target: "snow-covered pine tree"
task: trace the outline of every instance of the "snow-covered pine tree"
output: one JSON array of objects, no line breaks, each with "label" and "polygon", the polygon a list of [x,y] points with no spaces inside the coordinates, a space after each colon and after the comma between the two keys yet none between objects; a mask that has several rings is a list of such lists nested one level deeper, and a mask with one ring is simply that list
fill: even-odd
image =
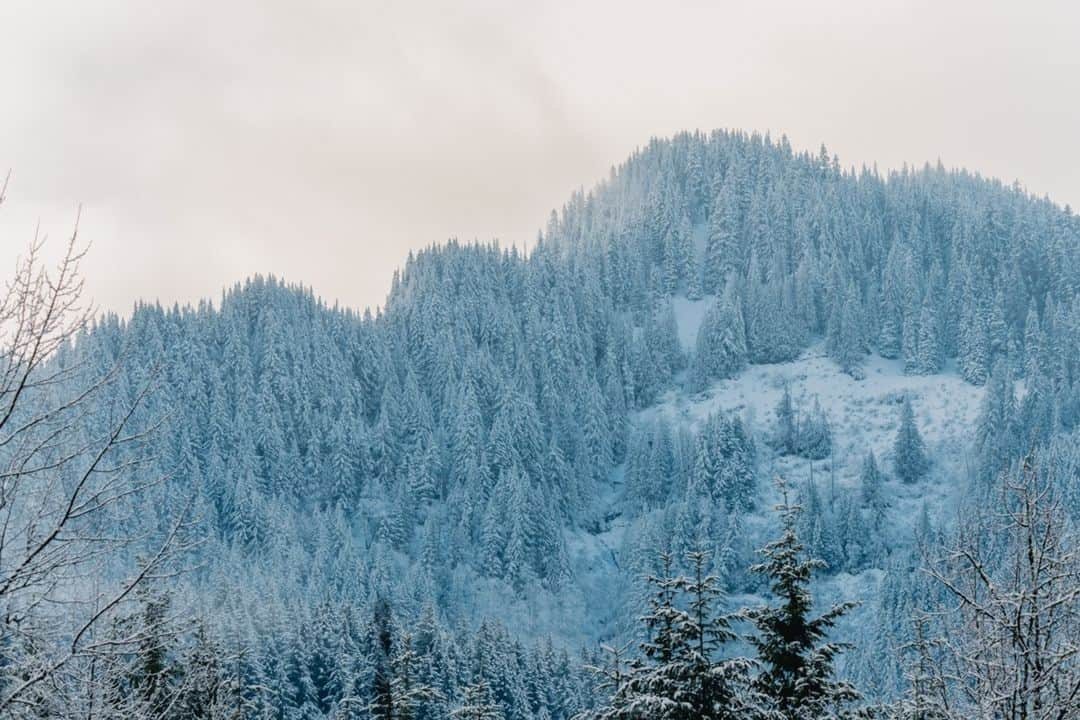
[{"label": "snow-covered pine tree", "polygon": [[776,443],[781,452],[788,454],[795,453],[798,446],[798,422],[795,412],[789,386],[785,384],[781,398],[775,410],[777,420]]},{"label": "snow-covered pine tree", "polygon": [[830,317],[826,337],[826,349],[830,357],[838,363],[843,371],[856,377],[862,376],[859,367],[866,353],[865,324],[862,309],[863,305],[854,281],[850,281],[842,294],[842,299],[834,303]]},{"label": "snow-covered pine tree", "polygon": [[416,720],[418,710],[422,703],[430,702],[440,697],[440,693],[435,689],[425,684],[419,677],[419,658],[413,647],[411,634],[404,632],[398,640],[398,649],[393,659],[393,676],[389,694],[391,710],[384,716],[393,720]]},{"label": "snow-covered pine tree", "polygon": [[[718,607],[723,598],[718,578],[705,570],[712,554],[704,551],[692,551],[687,554],[692,576],[672,575],[672,555],[664,553],[660,555],[661,575],[649,575],[647,582],[654,588],[648,613],[641,618],[647,637],[640,647],[642,657],[622,665],[622,652],[614,652],[614,667],[604,672],[601,687],[611,695],[604,706],[581,717],[597,720],[634,720],[641,718],[660,720],[753,720],[760,718],[765,701],[750,683],[751,662],[745,658],[725,656],[724,647],[737,637],[730,627],[735,616],[721,614]],[[684,608],[679,605],[683,598],[687,603]]]},{"label": "snow-covered pine tree", "polygon": [[1042,354],[1043,336],[1038,314],[1034,299],[1032,299],[1028,308],[1024,325],[1025,374],[1029,377],[1035,377],[1039,371],[1039,365]]},{"label": "snow-covered pine tree", "polygon": [[695,350],[691,364],[689,381],[691,390],[700,391],[712,380],[731,377],[745,367],[747,359],[746,339],[741,312],[736,301],[726,295],[712,305],[706,313],[698,332]]},{"label": "snow-covered pine tree", "polygon": [[932,299],[928,296],[923,303],[920,315],[917,356],[914,365],[915,373],[927,375],[939,372],[943,366],[944,356],[938,315]]},{"label": "snow-covered pine tree", "polygon": [[894,445],[894,467],[896,475],[900,480],[906,483],[913,483],[920,479],[927,471],[929,464],[922,438],[915,423],[915,419],[910,397],[905,395],[900,411],[900,422]]},{"label": "snow-covered pine tree", "polygon": [[796,446],[796,453],[802,457],[813,460],[819,460],[828,457],[832,452],[833,441],[831,428],[828,418],[820,404],[819,399],[815,397],[812,411],[805,421],[800,424]]},{"label": "snow-covered pine tree", "polygon": [[993,482],[1015,457],[1017,452],[1023,452],[1022,440],[1018,436],[1015,390],[1009,368],[1005,361],[999,361],[994,367],[987,384],[975,430],[975,451],[977,455],[978,473],[987,485]]},{"label": "snow-covered pine tree", "polygon": [[370,644],[374,654],[373,661],[372,685],[370,691],[369,713],[374,720],[396,720],[398,711],[394,686],[394,675],[392,661],[394,650],[394,633],[392,609],[389,602],[384,598],[378,598],[375,603],[371,628],[372,636]]},{"label": "snow-covered pine tree", "polygon": [[450,713],[450,718],[459,718],[463,720],[504,720],[504,715],[501,707],[493,701],[491,688],[484,679],[480,679],[463,687],[463,695],[461,704]]},{"label": "snow-covered pine tree", "polygon": [[209,635],[205,622],[199,621],[196,626],[192,646],[185,655],[181,663],[184,674],[183,690],[176,705],[178,712],[181,716],[195,720],[209,720],[222,716],[226,705],[225,681],[220,665],[223,653],[221,648]]},{"label": "snow-covered pine tree", "polygon": [[771,591],[777,602],[776,606],[766,604],[743,611],[758,631],[747,639],[755,648],[762,668],[755,680],[757,690],[770,701],[770,710],[786,720],[808,720],[841,716],[859,698],[859,694],[850,684],[834,679],[834,659],[848,645],[827,641],[827,637],[837,620],[855,607],[856,603],[846,602],[836,604],[820,616],[812,616],[813,598],[809,588],[812,575],[824,563],[805,557],[805,548],[796,531],[801,508],[789,502],[786,485],[779,480],[783,500],[776,508],[782,521],[781,536],[760,550],[765,560],[750,569],[768,579]]},{"label": "snow-covered pine tree", "polygon": [[988,333],[988,319],[983,307],[971,299],[961,311],[961,323],[959,328],[958,351],[958,360],[964,380],[979,386],[985,382],[990,366],[990,351]]},{"label": "snow-covered pine tree", "polygon": [[677,578],[676,585],[688,602],[687,610],[677,631],[680,641],[679,652],[674,660],[673,674],[682,684],[690,705],[688,717],[706,720],[743,720],[758,715],[764,702],[749,683],[750,661],[742,657],[724,658],[724,647],[738,636],[730,629],[735,616],[719,614],[719,606],[723,600],[718,576],[705,572],[711,553],[695,549],[686,555],[692,575]]},{"label": "snow-covered pine tree", "polygon": [[739,245],[739,235],[742,221],[740,215],[738,190],[734,174],[729,174],[713,201],[707,234],[705,260],[703,270],[704,285],[705,292],[715,292],[722,288],[728,272],[741,267],[742,250]]},{"label": "snow-covered pine tree", "polygon": [[860,495],[863,505],[875,512],[880,512],[884,507],[885,502],[883,496],[883,477],[878,467],[874,453],[870,450],[865,457],[860,470],[859,479]]}]

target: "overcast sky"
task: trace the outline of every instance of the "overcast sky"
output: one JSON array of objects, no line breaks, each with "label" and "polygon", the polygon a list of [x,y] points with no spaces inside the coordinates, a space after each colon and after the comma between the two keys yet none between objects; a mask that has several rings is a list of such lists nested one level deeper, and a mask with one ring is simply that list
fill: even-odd
[{"label": "overcast sky", "polygon": [[36,219],[58,241],[69,228],[78,202],[84,205],[82,233],[94,246],[86,267],[89,291],[102,307],[127,312],[137,298],[186,301],[219,295],[221,288],[254,273],[272,273],[312,286],[322,297],[358,307],[380,303],[408,250],[453,237],[526,244],[575,187],[589,187],[650,137],[690,129],[737,128],[785,133],[799,150],[825,143],[846,165],[877,162],[882,169],[937,159],[1022,184],[1063,204],[1080,205],[1080,11],[1074,2],[698,2],[414,2],[230,0],[207,2],[153,0],[0,1],[0,167],[13,169],[8,201],[0,212],[0,268],[5,272],[31,237]]}]

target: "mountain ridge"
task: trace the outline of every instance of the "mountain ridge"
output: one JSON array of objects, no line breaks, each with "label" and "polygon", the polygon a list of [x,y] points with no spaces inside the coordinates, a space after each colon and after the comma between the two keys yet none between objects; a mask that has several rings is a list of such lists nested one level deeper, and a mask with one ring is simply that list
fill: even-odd
[{"label": "mountain ridge", "polygon": [[[889,697],[903,688],[901,673],[877,641],[906,639],[889,612],[926,594],[897,576],[907,566],[919,497],[951,504],[966,486],[1020,453],[1015,428],[987,427],[985,405],[1025,378],[1013,421],[1038,445],[1073,431],[1080,420],[1080,221],[1068,211],[997,182],[938,168],[888,174],[846,173],[826,154],[797,153],[760,135],[717,132],[650,142],[589,193],[575,192],[526,254],[492,244],[448,243],[410,255],[381,308],[361,312],[321,302],[309,288],[257,276],[195,306],[139,305],[131,317],[105,316],[59,361],[85,360],[99,369],[124,359],[117,392],[123,398],[161,366],[157,392],[137,418],[145,426],[166,415],[165,429],[153,442],[154,469],[172,478],[164,496],[147,497],[138,517],[148,531],[164,526],[189,496],[208,539],[195,558],[198,570],[170,589],[179,604],[240,628],[254,655],[251,676],[273,672],[275,652],[308,669],[282,681],[290,697],[259,700],[331,714],[345,691],[324,673],[341,658],[310,661],[305,631],[356,664],[371,654],[364,636],[385,601],[404,625],[421,625],[445,646],[464,628],[480,628],[510,667],[535,661],[513,657],[518,639],[569,646],[632,638],[642,601],[635,577],[657,571],[656,553],[700,544],[714,549],[708,564],[734,597],[754,597],[762,583],[744,570],[771,528],[772,471],[790,474],[806,507],[809,548],[832,564],[821,586],[826,595],[856,590],[872,602],[842,628],[864,640],[862,662],[884,668],[872,679],[858,663],[846,670],[877,696]],[[901,395],[940,385],[913,399],[935,462],[927,479],[911,486],[889,479],[887,500],[904,503],[903,524],[860,494],[863,459],[892,430]],[[948,459],[937,424],[924,421],[924,400],[945,413],[951,395],[959,407],[951,422],[974,423],[964,464]],[[848,390],[887,378],[899,395],[816,402],[796,369]],[[794,413],[814,440],[787,449],[777,440],[776,383],[794,388]],[[470,661],[441,645],[429,654],[447,688],[462,680],[447,668]],[[760,375],[764,384],[752,414],[736,403],[708,402],[738,385],[748,397]],[[332,644],[331,628],[344,623],[363,629],[347,650]],[[501,697],[508,708],[542,705],[516,697],[509,669]],[[817,471],[840,477],[839,492],[826,493],[808,477]],[[871,443],[852,428],[867,418],[880,424]],[[663,410],[681,404],[700,412],[687,423]],[[583,680],[566,695],[586,703]],[[551,718],[571,714],[548,703]]]}]

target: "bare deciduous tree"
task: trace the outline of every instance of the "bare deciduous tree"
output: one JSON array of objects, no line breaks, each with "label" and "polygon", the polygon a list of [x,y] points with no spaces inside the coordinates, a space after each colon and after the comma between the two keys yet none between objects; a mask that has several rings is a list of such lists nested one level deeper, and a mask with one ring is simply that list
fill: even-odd
[{"label": "bare deciduous tree", "polygon": [[[80,265],[87,249],[78,241],[78,218],[59,264],[49,270],[41,258],[46,239],[37,236],[16,265],[14,276],[0,291],[0,717],[16,717],[23,712],[49,713],[45,705],[63,694],[63,688],[99,658],[138,643],[140,638],[95,631],[122,608],[141,584],[172,574],[171,559],[186,546],[186,511],[164,531],[150,529],[124,514],[135,514],[139,497],[162,480],[139,480],[135,470],[145,460],[144,442],[155,427],[135,420],[151,389],[149,382],[132,397],[111,391],[121,366],[99,371],[78,360],[71,347],[92,321],[93,308],[85,302]],[[130,570],[135,552],[143,553],[136,569]],[[0,205],[8,183],[0,187]]]},{"label": "bare deciduous tree", "polygon": [[964,709],[957,717],[998,718],[1005,720],[1063,720],[1080,716],[1080,553],[1054,481],[1031,457],[1016,470],[1002,476],[998,509],[986,512],[962,526],[952,547],[931,572],[956,604],[942,616],[947,633],[944,646],[949,663],[950,686],[962,695]]}]

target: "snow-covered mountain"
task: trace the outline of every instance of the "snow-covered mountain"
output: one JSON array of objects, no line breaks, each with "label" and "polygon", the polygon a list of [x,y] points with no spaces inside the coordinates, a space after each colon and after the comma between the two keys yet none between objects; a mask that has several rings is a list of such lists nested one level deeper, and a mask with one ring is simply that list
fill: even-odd
[{"label": "snow-covered mountain", "polygon": [[[477,671],[489,678],[509,718],[566,718],[591,700],[578,650],[634,639],[644,599],[640,576],[658,570],[656,553],[706,548],[733,606],[755,602],[767,589],[746,567],[776,530],[774,475],[785,477],[805,508],[801,528],[811,551],[830,564],[816,582],[821,600],[854,599],[864,603],[836,631],[857,646],[842,669],[872,697],[889,697],[905,686],[894,650],[911,634],[901,618],[932,595],[918,575],[916,546],[944,535],[973,487],[1019,456],[1070,434],[1080,418],[1080,220],[1068,210],[977,175],[931,167],[881,175],[871,169],[845,170],[826,153],[797,153],[782,139],[720,131],[653,140],[590,192],[574,194],[529,253],[451,242],[409,257],[382,309],[362,314],[322,304],[310,289],[256,277],[197,307],[140,306],[130,318],[105,317],[67,353],[103,369],[123,359],[118,393],[132,394],[157,367],[156,393],[139,410],[140,423],[166,418],[151,441],[154,464],[139,471],[170,477],[138,516],[149,531],[164,527],[190,499],[207,540],[189,558],[192,570],[157,587],[175,606],[203,617],[215,642],[244,649],[245,702],[270,717],[339,717],[344,700],[369,693],[377,627],[392,612],[394,633],[412,631],[429,680],[451,698]],[[908,469],[894,450],[905,405],[925,445],[929,466]]]}]

